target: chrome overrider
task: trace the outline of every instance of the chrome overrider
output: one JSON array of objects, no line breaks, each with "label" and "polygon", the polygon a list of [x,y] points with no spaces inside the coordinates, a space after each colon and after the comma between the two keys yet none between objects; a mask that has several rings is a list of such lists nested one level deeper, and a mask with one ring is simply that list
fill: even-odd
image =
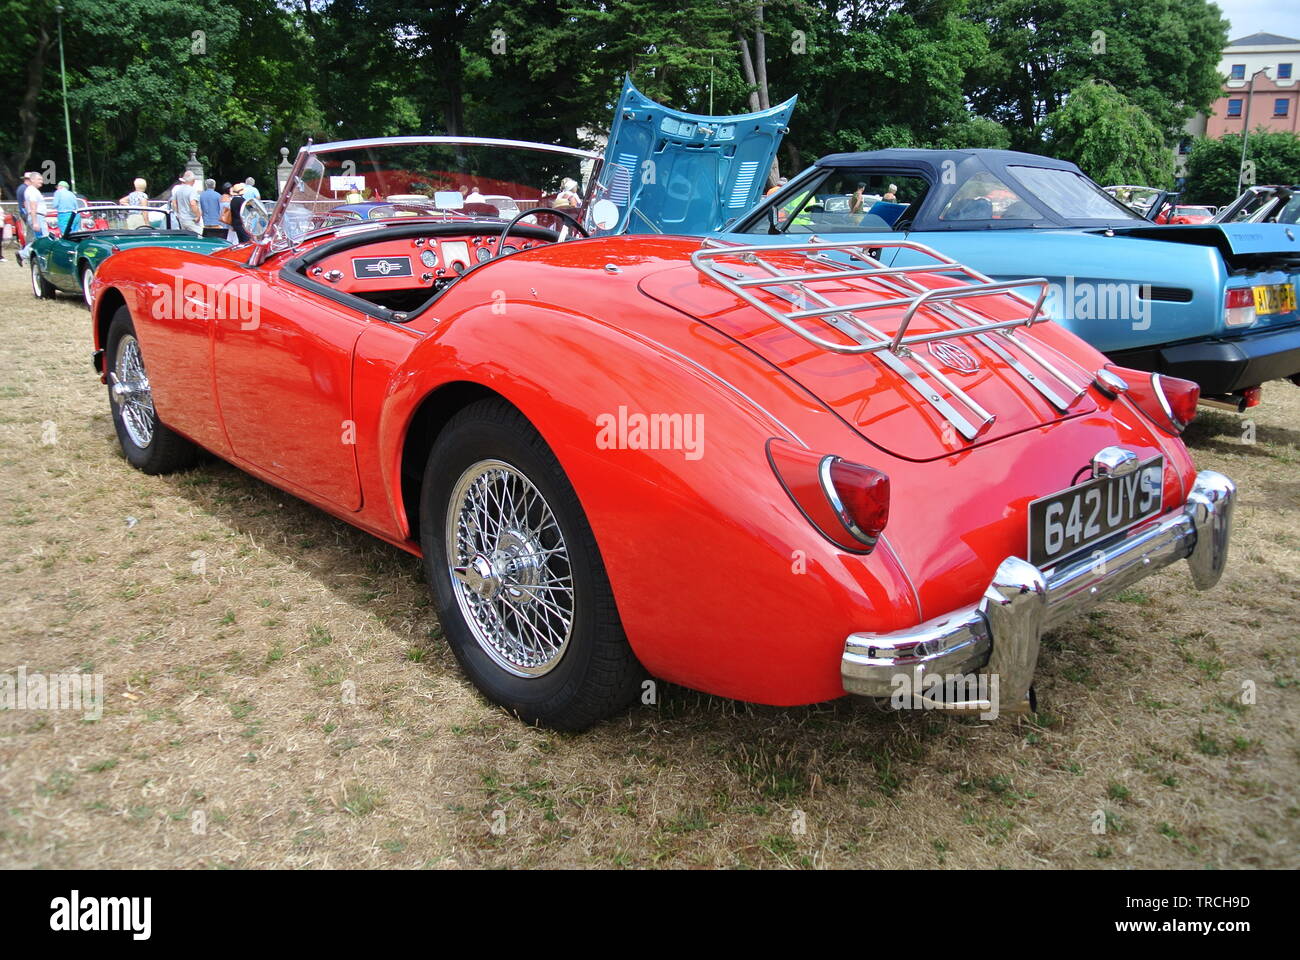
[{"label": "chrome overrider", "polygon": [[[926,676],[980,673],[997,676],[1002,713],[1024,712],[1027,705],[1043,632],[1170,564],[1186,558],[1195,587],[1204,591],[1220,579],[1226,562],[1236,486],[1230,479],[1211,470],[1198,473],[1182,510],[1157,518],[1098,544],[1088,554],[1045,571],[1015,556],[1004,559],[980,601],[913,627],[887,633],[854,633],[847,638],[840,667],[845,692],[888,699],[899,688],[898,675],[908,676],[910,691],[923,691]],[[933,705],[958,710],[988,710],[987,700]]]}]

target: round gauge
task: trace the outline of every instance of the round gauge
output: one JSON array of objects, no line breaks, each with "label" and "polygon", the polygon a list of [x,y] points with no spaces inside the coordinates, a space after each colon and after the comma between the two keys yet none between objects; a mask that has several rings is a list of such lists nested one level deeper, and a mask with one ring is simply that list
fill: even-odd
[{"label": "round gauge", "polygon": [[489,248],[480,246],[475,251],[475,255],[478,262],[482,263],[492,259],[493,254]]},{"label": "round gauge", "polygon": [[504,256],[517,252],[517,248],[512,245],[508,244],[501,247],[500,254]]},{"label": "round gauge", "polygon": [[436,252],[431,249],[425,249],[420,255],[420,259],[422,264],[427,267],[433,267],[437,266],[438,260]]}]

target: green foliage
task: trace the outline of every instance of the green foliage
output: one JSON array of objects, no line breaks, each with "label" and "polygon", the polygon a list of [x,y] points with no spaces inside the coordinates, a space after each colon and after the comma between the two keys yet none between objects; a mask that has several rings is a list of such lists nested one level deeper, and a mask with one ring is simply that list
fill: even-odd
[{"label": "green foliage", "polygon": [[[79,189],[95,196],[117,197],[129,190],[132,177],[145,176],[155,194],[175,180],[193,148],[208,167],[231,176],[257,175],[264,184],[271,180],[275,148],[285,141],[296,148],[305,134],[321,127],[303,33],[288,12],[271,0],[64,0],[63,28],[74,158]],[[67,174],[57,43],[46,54],[35,141],[20,167],[30,169],[52,160],[61,178]],[[27,58],[35,52],[34,31],[45,30],[51,38],[57,37],[53,3],[14,4],[28,9],[9,20],[24,24]],[[0,81],[16,100],[27,82],[20,67]],[[18,137],[5,133],[3,146],[8,150]]]},{"label": "green foliage", "polygon": [[[965,18],[966,0],[934,0],[902,3],[821,1],[777,6],[769,14],[769,74],[774,85],[773,100],[799,93],[788,150],[792,170],[803,165],[802,158],[843,150],[936,145],[971,122],[964,92],[972,72],[989,53],[985,26]],[[804,52],[796,52],[797,29],[807,37]]]},{"label": "green foliage", "polygon": [[[753,45],[760,7],[765,34],[769,100],[774,103],[800,95],[780,166],[790,174],[823,152],[910,146],[1047,148],[1048,141],[1075,156],[1103,157],[1124,126],[1138,128],[1131,108],[1113,130],[1061,133],[1086,103],[1068,106],[1067,94],[1092,78],[1106,80],[1165,137],[1218,94],[1217,61],[1227,26],[1209,0],[671,0],[461,0],[433,5],[406,0],[63,0],[69,100],[79,189],[95,196],[120,197],[134,176],[145,176],[156,193],[179,173],[191,147],[218,180],[255,175],[263,185],[272,182],[279,147],[348,137],[428,133],[495,135],[569,143],[604,133],[624,73],[651,97],[695,113],[748,111],[751,89],[741,67],[739,37]],[[0,47],[0,101],[17,106],[18,122],[0,126],[0,178],[53,160],[61,173],[66,165],[53,0],[0,0],[7,42]],[[1145,127],[1140,150],[1125,153],[1126,168],[1149,169]],[[1105,51],[1094,51],[1096,30],[1105,33]]]},{"label": "green foliage", "polygon": [[1220,92],[1218,61],[1227,39],[1227,23],[1211,0],[971,0],[970,16],[989,27],[990,51],[976,68],[970,99],[978,112],[1005,124],[1012,132],[1013,144],[1022,149],[1041,149],[1044,120],[1063,105],[1069,92],[1090,79],[1106,80],[1148,114],[1169,141],[1178,135],[1184,122],[1199,109],[1207,109]]},{"label": "green foliage", "polygon": [[981,117],[972,117],[966,121],[947,128],[933,145],[945,149],[1007,149],[1010,145],[1011,139],[1010,132],[1002,125],[992,120]]},{"label": "green foliage", "polygon": [[[1220,139],[1198,138],[1193,144],[1187,161],[1187,180],[1183,196],[1187,202],[1224,205],[1236,198],[1241,159],[1242,137],[1231,133]],[[1285,132],[1268,132],[1261,127],[1248,136],[1247,159],[1254,163],[1254,182],[1263,185],[1300,183],[1300,136]]]},{"label": "green foliage", "polygon": [[1051,155],[1072,161],[1099,184],[1138,184],[1167,188],[1172,182],[1173,156],[1164,145],[1164,136],[1147,114],[1109,84],[1102,82],[1087,82],[1071,91],[1063,106],[1049,115],[1045,126],[1049,133],[1049,144]]}]

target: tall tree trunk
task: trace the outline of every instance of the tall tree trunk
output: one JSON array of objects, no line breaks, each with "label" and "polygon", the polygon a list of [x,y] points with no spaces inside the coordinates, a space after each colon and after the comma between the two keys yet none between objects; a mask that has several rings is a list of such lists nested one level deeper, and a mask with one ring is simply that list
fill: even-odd
[{"label": "tall tree trunk", "polygon": [[789,168],[795,171],[801,170],[803,166],[799,149],[792,140],[787,139],[782,143],[789,162]]},{"label": "tall tree trunk", "polygon": [[39,29],[36,46],[27,64],[25,75],[25,92],[18,105],[19,133],[13,152],[6,158],[0,159],[0,173],[4,177],[6,192],[12,197],[23,172],[29,163],[38,125],[37,102],[42,89],[46,56],[50,45],[49,34],[42,23]]},{"label": "tall tree trunk", "polygon": [[[760,107],[765,110],[771,107],[766,65],[766,41],[764,25],[764,9],[761,2],[755,9],[755,69]],[[768,174],[768,186],[777,186],[780,177],[779,157],[774,155]]]},{"label": "tall tree trunk", "polygon": [[[769,109],[771,105],[766,66],[766,40],[763,17],[763,4],[755,6],[753,25],[754,50],[751,56],[747,27],[737,27],[737,42],[740,48],[742,72],[747,84],[752,88],[749,97],[750,110],[754,112]],[[779,179],[779,163],[775,156],[768,172],[768,184],[775,187]]]},{"label": "tall tree trunk", "polygon": [[754,63],[750,51],[748,41],[743,31],[737,29],[737,42],[740,48],[742,72],[745,80],[750,89],[748,98],[751,112],[758,112],[761,107],[757,86],[758,82],[755,73]]}]

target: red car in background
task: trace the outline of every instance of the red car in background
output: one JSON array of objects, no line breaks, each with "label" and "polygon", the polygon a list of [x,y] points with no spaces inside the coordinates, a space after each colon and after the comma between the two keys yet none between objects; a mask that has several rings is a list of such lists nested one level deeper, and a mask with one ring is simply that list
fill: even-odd
[{"label": "red car in background", "polygon": [[[907,241],[803,242],[751,247],[672,236],[596,236],[621,221],[629,172],[581,150],[508,141],[422,137],[305,146],[273,212],[246,204],[255,241],[211,254],[164,248],[126,249],[105,261],[94,282],[94,357],[125,459],[148,474],[192,467],[200,447],[423,560],[447,638],[466,674],[487,697],[528,721],[578,730],[634,704],[648,675],[723,696],[779,705],[908,692],[908,704],[1010,712],[1027,707],[1043,631],[1165,566],[1187,559],[1196,588],[1215,584],[1225,564],[1235,487],[1221,474],[1197,471],[1178,434],[1196,412],[1195,384],[1109,365],[1100,353],[1006,290],[1027,280],[998,283]],[[340,169],[364,170],[384,196],[383,170],[449,170],[453,164],[552,191],[562,176],[586,183],[583,218],[540,207],[507,219],[465,214],[453,196],[431,197],[424,214],[311,229],[317,185]],[[971,674],[994,681],[987,695],[948,697],[943,679]],[[928,266],[887,267],[876,256],[888,246],[908,246],[931,257]]]},{"label": "red car in background", "polygon": [[1160,212],[1155,219],[1156,224],[1202,224],[1212,222],[1215,214],[1214,208],[1208,206],[1194,205],[1171,205]]}]

